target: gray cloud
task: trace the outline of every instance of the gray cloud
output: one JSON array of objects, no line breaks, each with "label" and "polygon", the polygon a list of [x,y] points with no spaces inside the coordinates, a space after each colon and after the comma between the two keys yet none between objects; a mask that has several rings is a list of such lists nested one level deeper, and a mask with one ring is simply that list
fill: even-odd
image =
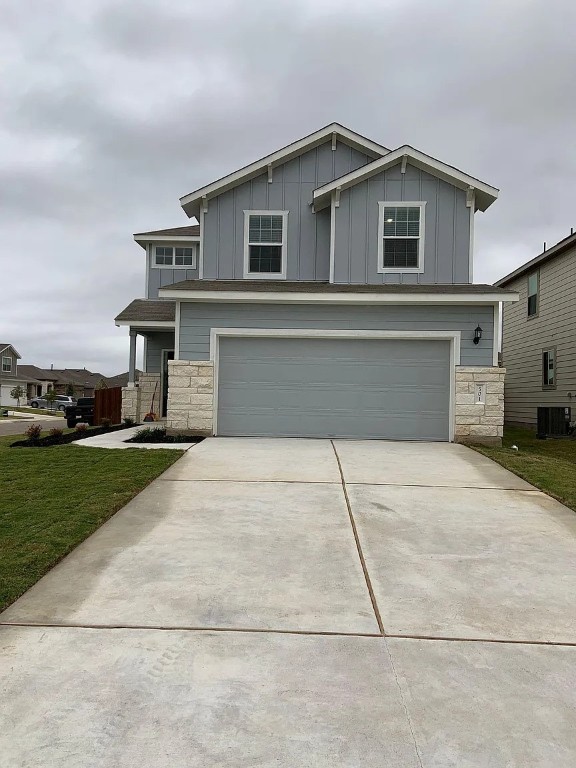
[{"label": "gray cloud", "polygon": [[144,274],[143,251],[132,241],[131,232],[187,223],[177,201],[180,196],[335,119],[390,147],[407,142],[501,188],[501,198],[487,213],[477,215],[476,280],[491,282],[576,226],[574,204],[576,104],[571,96],[576,72],[576,55],[568,31],[576,21],[576,7],[568,0],[492,0],[474,5],[455,0],[358,0],[352,4],[343,0],[215,0],[211,2],[118,3],[101,0],[62,0],[57,6],[23,1],[3,8],[0,44],[2,122],[0,126],[0,212],[3,296],[0,317],[3,338],[11,339],[29,363],[94,367],[110,374],[126,368],[127,340],[111,319],[132,298],[143,295]]}]

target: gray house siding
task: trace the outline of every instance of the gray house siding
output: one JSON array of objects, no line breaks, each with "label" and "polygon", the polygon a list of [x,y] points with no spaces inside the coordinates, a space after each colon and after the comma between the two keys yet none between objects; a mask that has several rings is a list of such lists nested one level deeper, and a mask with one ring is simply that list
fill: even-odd
[{"label": "gray house siding", "polygon": [[[335,208],[335,231],[334,282],[339,283],[366,283],[371,284],[394,283],[470,283],[470,210],[466,205],[466,193],[450,184],[408,164],[404,175],[399,164],[342,192],[339,207]],[[420,274],[382,273],[377,272],[378,248],[378,201],[425,201],[425,227],[424,272]]]},{"label": "gray house siding", "polygon": [[330,210],[315,214],[311,210],[312,193],[315,188],[364,165],[369,161],[368,156],[338,141],[335,151],[331,147],[331,142],[327,142],[273,169],[273,181],[269,183],[266,173],[210,200],[203,221],[203,278],[208,279],[243,279],[244,245],[244,210],[288,210],[287,237],[287,280],[329,280]]},{"label": "gray house siding", "polygon": [[[503,363],[507,370],[505,389],[505,422],[536,426],[537,406],[572,407],[572,419],[576,421],[576,305],[574,298],[576,291],[576,248],[568,252],[540,266],[538,315],[527,318],[527,297],[528,275],[524,274],[505,286],[508,289],[518,291],[521,300],[514,304],[504,304],[503,317]],[[542,389],[542,351],[550,347],[556,347],[556,389]]]},{"label": "gray house siding", "polygon": [[[183,280],[199,278],[199,270],[198,266],[199,254],[198,243],[182,242],[176,242],[168,240],[164,242],[156,242],[148,244],[148,250],[146,256],[147,280],[147,288],[146,297],[152,299],[158,298],[158,292],[160,288]],[[157,268],[152,266],[153,248],[157,245],[161,246],[184,247],[188,247],[192,245],[196,248],[196,267],[193,269],[188,268],[184,269]]]},{"label": "gray house siding", "polygon": [[[17,364],[18,358],[8,349],[0,353],[0,358],[10,358],[11,362],[11,371],[7,372],[0,370],[0,377],[9,378],[17,378]],[[2,364],[2,360],[0,359],[0,365]]]},{"label": "gray house siding", "polygon": [[169,332],[161,332],[151,333],[147,335],[146,359],[146,373],[158,373],[161,369],[161,356],[162,350],[175,350],[174,342],[175,338],[173,330]]},{"label": "gray house siding", "polygon": [[[181,306],[180,324],[180,360],[207,360],[210,356],[210,330],[215,327],[240,328],[316,328],[332,330],[362,329],[366,330],[461,331],[461,366],[493,366],[493,306],[347,306],[300,304],[296,305],[222,304],[183,302]],[[483,336],[478,346],[473,343],[474,330],[479,323],[483,329]]]}]

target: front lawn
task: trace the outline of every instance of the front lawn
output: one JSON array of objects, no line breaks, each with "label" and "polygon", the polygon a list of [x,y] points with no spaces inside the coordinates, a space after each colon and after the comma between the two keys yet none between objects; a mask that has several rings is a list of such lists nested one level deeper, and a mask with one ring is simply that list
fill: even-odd
[{"label": "front lawn", "polygon": [[65,445],[48,448],[9,448],[10,443],[22,438],[18,436],[0,437],[0,610],[6,607],[24,592],[61,559],[181,456],[178,450],[112,450]]},{"label": "front lawn", "polygon": [[[507,427],[504,430],[503,446],[501,448],[480,446],[473,446],[477,450],[576,511],[576,439],[572,438],[537,440],[535,430]],[[516,445],[519,451],[512,450],[511,445]]]}]

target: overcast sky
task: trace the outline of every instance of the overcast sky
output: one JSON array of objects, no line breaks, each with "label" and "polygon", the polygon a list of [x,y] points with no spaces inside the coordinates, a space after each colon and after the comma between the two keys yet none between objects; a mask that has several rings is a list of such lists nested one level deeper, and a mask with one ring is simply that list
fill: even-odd
[{"label": "overcast sky", "polygon": [[311,0],[164,0],[160,2],[88,0],[0,0],[0,193],[1,259],[0,340],[13,343],[26,363],[59,367],[86,367],[109,375],[127,370],[128,331],[114,327],[113,318],[131,299],[144,296],[144,252],[132,239],[133,232],[189,224],[177,198],[335,120],[391,148],[408,143],[501,189],[500,199],[485,213],[476,215],[475,282],[492,282],[576,227],[576,61],[574,0]]}]

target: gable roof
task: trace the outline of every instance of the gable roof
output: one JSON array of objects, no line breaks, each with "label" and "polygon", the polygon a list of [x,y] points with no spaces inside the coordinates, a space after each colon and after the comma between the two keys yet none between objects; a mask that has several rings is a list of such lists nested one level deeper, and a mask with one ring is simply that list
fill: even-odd
[{"label": "gable roof", "polygon": [[0,343],[0,354],[8,349],[12,350],[12,354],[18,359],[21,359],[21,356],[13,346],[9,343]]},{"label": "gable roof", "polygon": [[175,323],[175,302],[161,299],[156,300],[140,299],[135,299],[116,316],[115,321],[116,325],[134,323],[136,326],[139,322],[152,323],[158,322],[163,323],[167,322],[171,323]]},{"label": "gable roof", "polygon": [[315,190],[313,194],[314,210],[320,210],[330,205],[331,195],[336,189],[344,190],[400,162],[405,158],[413,165],[464,190],[474,190],[475,210],[486,210],[498,197],[498,189],[487,184],[408,145],[403,145],[382,157]]},{"label": "gable roof", "polygon": [[199,240],[200,232],[199,224],[164,229],[133,234],[135,241],[139,243],[144,249],[147,242],[168,240],[175,241],[190,241]]},{"label": "gable roof", "polygon": [[520,276],[563,254],[571,248],[576,246],[576,233],[571,234],[537,256],[502,278],[496,281],[494,285],[499,287],[504,286]]},{"label": "gable roof", "polygon": [[201,199],[219,194],[263,173],[269,166],[273,167],[301,154],[327,141],[334,135],[339,140],[375,158],[379,158],[387,154],[390,150],[343,126],[338,123],[331,123],[323,128],[264,157],[181,198],[180,202],[184,210],[189,217],[199,215]]}]

